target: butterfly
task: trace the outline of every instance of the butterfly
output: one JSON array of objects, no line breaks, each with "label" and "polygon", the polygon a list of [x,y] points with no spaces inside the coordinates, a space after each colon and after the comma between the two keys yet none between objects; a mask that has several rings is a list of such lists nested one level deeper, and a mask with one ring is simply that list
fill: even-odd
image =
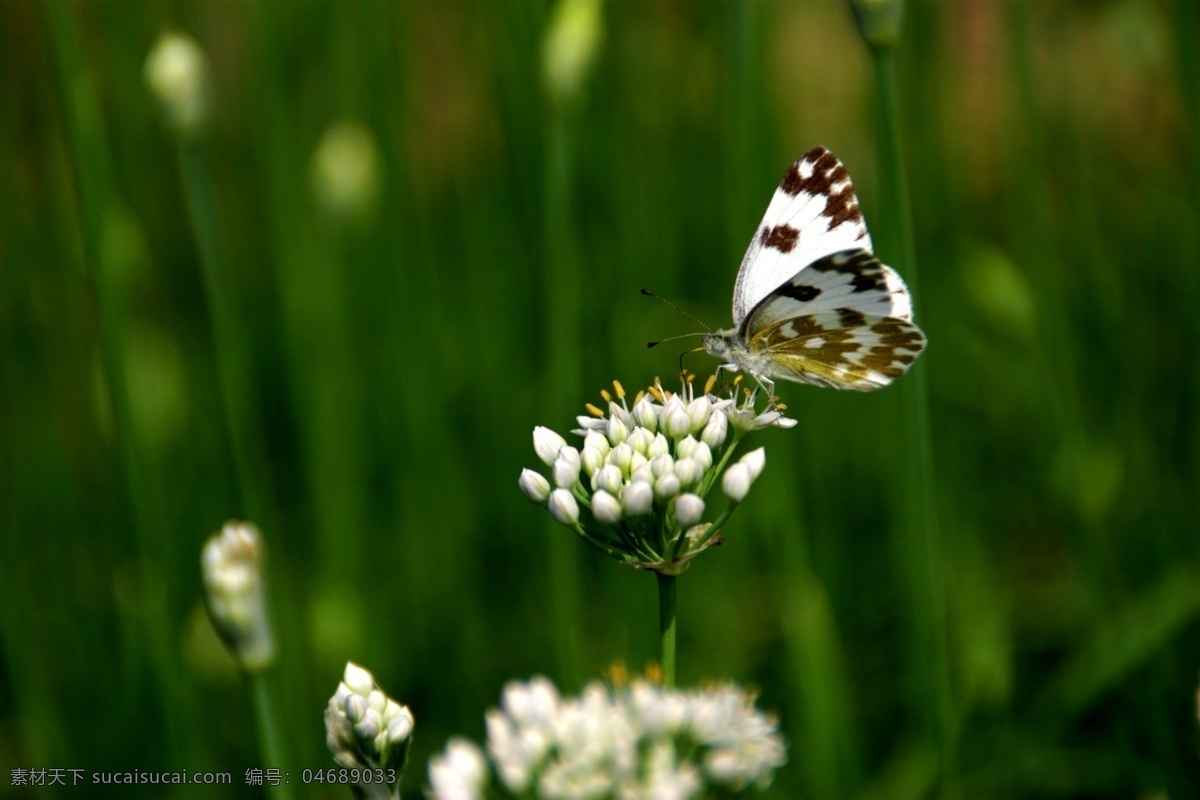
[{"label": "butterfly", "polygon": [[873,255],[870,240],[849,176],[838,158],[821,146],[802,154],[783,177],[744,256],[734,285],[733,328],[706,334],[703,349],[724,362],[720,368],[750,373],[773,395],[775,378],[833,388],[866,391],[882,388],[906,372],[926,345],[926,337],[912,321],[913,311],[909,292],[900,276]]}]

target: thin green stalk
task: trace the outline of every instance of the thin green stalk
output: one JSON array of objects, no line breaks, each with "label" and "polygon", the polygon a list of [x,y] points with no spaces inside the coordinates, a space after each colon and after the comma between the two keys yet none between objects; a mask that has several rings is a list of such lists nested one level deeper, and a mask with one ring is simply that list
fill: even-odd
[{"label": "thin green stalk", "polygon": [[[123,343],[128,313],[125,293],[103,246],[105,228],[119,201],[109,169],[111,158],[99,102],[83,57],[77,21],[69,4],[60,0],[44,5],[54,55],[74,178],[77,184],[78,209],[82,238],[82,255],[88,286],[95,300],[101,367],[116,439],[121,475],[127,495],[138,556],[140,591],[148,593],[161,584],[160,571],[165,558],[161,550],[168,538],[152,474],[140,443],[129,398]],[[191,751],[191,706],[179,683],[180,672],[175,653],[176,638],[167,603],[148,597],[140,617],[144,624],[146,653],[157,697],[160,729],[164,732],[171,764],[179,764]]]},{"label": "thin green stalk", "polygon": [[[255,712],[260,751],[265,767],[278,768],[286,774],[287,768],[271,697],[265,674],[260,672],[247,676]],[[267,782],[265,787],[269,795],[276,800],[290,800],[292,794],[287,780],[282,780],[277,786]]]},{"label": "thin green stalk", "polygon": [[[915,365],[905,382],[906,440],[911,457],[906,496],[909,538],[905,542],[913,606],[912,613],[916,635],[914,664],[929,665],[919,667],[922,699],[933,699],[933,726],[940,754],[944,792],[954,795],[957,778],[954,711],[947,626],[942,550],[933,497],[934,478],[927,378],[922,362]],[[890,260],[912,287],[914,302],[920,297],[910,201],[901,145],[899,92],[897,82],[894,49],[890,46],[871,47],[879,102],[879,150],[886,206],[892,215]]]},{"label": "thin green stalk", "polygon": [[266,464],[251,454],[260,452],[247,441],[255,438],[256,427],[251,417],[254,406],[254,389],[247,377],[250,373],[246,344],[248,338],[231,303],[220,239],[220,226],[210,172],[203,146],[196,142],[182,141],[179,146],[179,164],[186,202],[200,258],[202,276],[211,323],[219,382],[230,450],[234,463],[242,513],[269,527],[269,521],[263,517],[266,511],[253,488],[256,480],[261,480],[267,475]]},{"label": "thin green stalk", "polygon": [[675,687],[676,677],[676,576],[656,572],[659,594],[660,642],[662,679],[662,686],[667,687]]},{"label": "thin green stalk", "polygon": [[[547,389],[551,412],[557,414],[575,405],[581,379],[579,352],[582,335],[580,317],[582,307],[580,267],[569,214],[572,179],[571,129],[565,111],[552,104],[547,135],[544,196],[544,235],[547,258],[545,265],[547,352]],[[551,606],[555,631],[556,654],[560,671],[574,680],[582,679],[581,653],[582,603],[579,588],[581,584],[577,551],[570,539],[554,534],[549,541]]]}]

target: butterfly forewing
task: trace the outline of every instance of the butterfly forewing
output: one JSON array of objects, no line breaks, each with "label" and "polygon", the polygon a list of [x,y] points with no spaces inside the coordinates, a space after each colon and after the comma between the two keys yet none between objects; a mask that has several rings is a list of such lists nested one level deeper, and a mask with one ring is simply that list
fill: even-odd
[{"label": "butterfly forewing", "polygon": [[867,251],[859,249],[838,252],[818,259],[802,269],[767,295],[747,316],[743,324],[743,331],[757,331],[778,321],[803,315],[849,307],[866,314],[899,318],[910,321],[912,317],[911,299],[904,283],[898,274]]},{"label": "butterfly forewing", "polygon": [[806,265],[832,253],[855,248],[870,251],[871,243],[850,179],[842,163],[824,147],[817,147],[807,152],[795,162],[781,181],[744,257],[736,282],[733,304],[734,325],[740,327],[752,309]]},{"label": "butterfly forewing", "polygon": [[926,345],[926,340],[921,330],[906,319],[865,313],[853,308],[840,308],[777,321],[755,332],[747,343],[752,354],[757,357],[766,356],[767,377],[798,381],[827,387],[865,391],[881,388],[906,372]]}]

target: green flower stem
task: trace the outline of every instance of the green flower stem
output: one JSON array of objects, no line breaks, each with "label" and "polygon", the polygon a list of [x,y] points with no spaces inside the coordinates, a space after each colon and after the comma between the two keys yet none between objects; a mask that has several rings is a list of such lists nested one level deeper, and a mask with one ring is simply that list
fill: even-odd
[{"label": "green flower stem", "polygon": [[231,303],[220,242],[220,228],[210,171],[203,146],[198,142],[181,141],[178,150],[181,179],[201,264],[202,276],[211,323],[217,369],[230,450],[233,460],[244,514],[269,527],[271,521],[264,517],[265,510],[252,487],[269,473],[265,465],[251,455],[262,451],[251,445],[258,427],[251,418],[255,402],[246,343],[249,339],[239,322],[240,317]]},{"label": "green flower stem", "polygon": [[[573,226],[572,206],[574,183],[574,120],[567,110],[552,103],[547,120],[544,174],[543,229],[546,257],[543,279],[546,291],[545,322],[547,349],[544,363],[551,366],[544,375],[551,413],[572,407],[582,382],[582,268]],[[580,682],[583,676],[581,571],[576,550],[564,537],[553,536],[549,544],[550,570],[549,595],[554,630],[555,654],[560,673]]]},{"label": "green flower stem", "polygon": [[[916,633],[911,660],[925,674],[918,678],[934,701],[932,726],[936,732],[945,791],[954,795],[957,756],[954,741],[954,707],[949,659],[942,550],[933,499],[934,476],[927,381],[923,363],[916,363],[905,383],[906,441],[911,457],[907,489],[907,535],[904,547],[913,603],[912,616]],[[879,102],[879,149],[885,195],[884,206],[892,211],[890,261],[908,281],[915,304],[920,296],[910,202],[902,153],[900,130],[900,111],[894,49],[889,46],[871,47]]]},{"label": "green flower stem", "polygon": [[[171,533],[164,521],[160,489],[140,440],[129,398],[124,342],[129,314],[127,294],[117,266],[104,246],[107,227],[122,205],[111,170],[112,158],[98,94],[87,65],[74,4],[59,0],[41,5],[49,31],[78,210],[82,258],[87,288],[95,303],[100,365],[117,445],[117,453],[137,549],[140,591],[149,592],[160,585],[162,564],[172,562],[166,549]],[[151,685],[157,704],[159,729],[166,738],[172,767],[183,764],[196,745],[192,733],[197,727],[187,692],[182,690],[176,650],[177,631],[169,616],[170,602],[145,602],[140,611],[145,650],[125,654],[129,661],[148,659]]]},{"label": "green flower stem", "polygon": [[659,594],[660,644],[661,655],[662,685],[666,687],[674,687],[676,675],[676,576],[656,572]]},{"label": "green flower stem", "polygon": [[[261,757],[265,766],[286,771],[284,755],[275,714],[265,673],[258,672],[247,675],[255,712]],[[292,796],[289,784],[285,781],[281,781],[278,786],[267,783],[265,787],[269,795],[276,800],[289,800]]]},{"label": "green flower stem", "polygon": [[580,525],[576,524],[573,528],[576,533],[584,542],[606,555],[616,560],[623,562],[627,562],[630,560],[626,553],[609,544],[603,540],[597,538],[588,532]]},{"label": "green flower stem", "polygon": [[722,476],[726,466],[732,455],[737,448],[744,434],[735,434],[722,456],[720,460],[711,471],[707,479],[701,488],[700,494],[702,497],[706,496],[716,481]]}]

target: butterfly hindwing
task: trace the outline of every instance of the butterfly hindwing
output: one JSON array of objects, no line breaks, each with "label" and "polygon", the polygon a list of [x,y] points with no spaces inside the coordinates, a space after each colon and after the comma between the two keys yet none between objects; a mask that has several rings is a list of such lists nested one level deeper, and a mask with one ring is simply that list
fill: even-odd
[{"label": "butterfly hindwing", "polygon": [[734,326],[740,327],[752,309],[806,265],[832,253],[850,249],[870,250],[871,242],[849,177],[842,163],[824,147],[817,147],[808,151],[795,162],[781,181],[743,259],[736,281],[733,305]]},{"label": "butterfly hindwing", "polygon": [[898,274],[865,249],[837,252],[820,258],[802,269],[767,295],[745,318],[742,330],[750,335],[782,319],[848,307],[871,315],[893,317],[911,321],[912,315],[911,299],[906,286]]},{"label": "butterfly hindwing", "polygon": [[747,344],[756,361],[767,365],[766,377],[797,381],[826,387],[866,391],[881,388],[905,372],[924,348],[926,342],[923,332],[906,319],[867,313],[847,307],[780,320],[751,334]]}]

